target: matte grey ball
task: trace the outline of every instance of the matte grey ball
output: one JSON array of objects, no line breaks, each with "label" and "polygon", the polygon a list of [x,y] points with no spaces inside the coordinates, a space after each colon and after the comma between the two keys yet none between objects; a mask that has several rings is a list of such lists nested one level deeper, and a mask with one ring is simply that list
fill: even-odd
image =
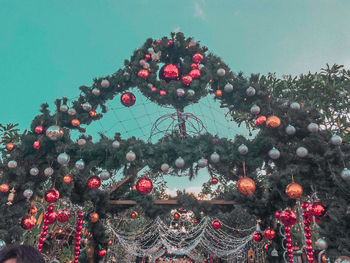
[{"label": "matte grey ball", "polygon": [[29,175],[36,176],[39,174],[39,169],[35,167],[33,168],[31,168],[29,172],[31,174]]},{"label": "matte grey ball", "polygon": [[94,88],[92,91],[93,95],[98,96],[99,96],[101,92],[98,88]]},{"label": "matte grey ball", "polygon": [[342,144],[342,139],[341,137],[337,135],[333,135],[331,138],[331,143],[334,145],[338,146]]},{"label": "matte grey ball", "polygon": [[220,160],[220,155],[216,152],[215,152],[211,154],[210,159],[213,163],[218,163]]},{"label": "matte grey ball", "polygon": [[328,245],[326,241],[322,238],[319,238],[316,242],[316,246],[319,250],[323,250],[327,249]]},{"label": "matte grey ball", "polygon": [[242,155],[246,155],[248,152],[248,147],[245,145],[243,144],[238,147],[238,152]]},{"label": "matte grey ball", "polygon": [[268,152],[268,154],[270,158],[275,160],[279,158],[280,156],[280,151],[274,147]]},{"label": "matte grey ball", "polygon": [[341,176],[343,180],[350,182],[350,169],[345,168],[341,173]]},{"label": "matte grey ball", "polygon": [[220,78],[221,77],[225,76],[226,72],[225,70],[226,69],[220,68],[217,70],[217,74]]},{"label": "matte grey ball", "polygon": [[308,154],[308,150],[304,147],[298,147],[296,151],[296,153],[298,157],[302,157],[302,158],[307,156]]},{"label": "matte grey ball", "polygon": [[118,140],[114,140],[116,141],[113,141],[112,146],[114,148],[119,148],[120,146],[120,142]]},{"label": "matte grey ball", "polygon": [[183,158],[182,157],[178,157],[175,161],[175,166],[178,168],[183,168],[185,164],[185,162]]},{"label": "matte grey ball", "polygon": [[256,93],[256,92],[255,88],[251,87],[249,87],[248,89],[247,87],[246,94],[246,95],[250,97],[255,95]]},{"label": "matte grey ball", "polygon": [[307,127],[308,131],[312,132],[316,132],[320,129],[319,128],[318,124],[314,123],[310,123]]},{"label": "matte grey ball", "polygon": [[290,108],[294,110],[300,110],[301,107],[299,103],[295,102],[294,102],[290,104]]},{"label": "matte grey ball", "polygon": [[251,113],[255,115],[259,114],[260,112],[260,107],[257,105],[253,105],[250,110]]},{"label": "matte grey ball", "polygon": [[107,180],[111,177],[110,173],[106,170],[105,170],[101,172],[100,175],[101,180]]},{"label": "matte grey ball", "polygon": [[75,168],[79,170],[83,170],[85,167],[85,162],[81,159],[79,160],[75,163]]},{"label": "matte grey ball", "polygon": [[44,170],[44,175],[47,176],[52,176],[54,172],[53,168],[49,167]]},{"label": "matte grey ball", "polygon": [[288,125],[285,130],[288,135],[294,135],[296,131],[295,127],[291,125]]},{"label": "matte grey ball", "polygon": [[110,82],[106,79],[105,79],[101,81],[101,87],[104,88],[108,88],[110,86]]},{"label": "matte grey ball", "polygon": [[69,108],[68,107],[68,106],[64,104],[60,106],[60,111],[63,112],[67,112]]},{"label": "matte grey ball", "polygon": [[207,160],[204,158],[200,158],[202,159],[198,160],[198,166],[201,168],[203,168],[207,166]]},{"label": "matte grey ball", "polygon": [[57,162],[61,165],[65,166],[68,165],[69,161],[70,161],[70,157],[69,155],[65,153],[60,153],[62,154],[59,154],[57,158]]},{"label": "matte grey ball", "polygon": [[227,83],[224,87],[224,91],[228,93],[232,92],[233,90],[233,85],[231,83]]}]

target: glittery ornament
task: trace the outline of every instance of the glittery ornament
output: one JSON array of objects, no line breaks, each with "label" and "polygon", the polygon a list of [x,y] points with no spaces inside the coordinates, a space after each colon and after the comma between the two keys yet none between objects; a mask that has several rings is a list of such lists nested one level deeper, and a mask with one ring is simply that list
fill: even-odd
[{"label": "glittery ornament", "polygon": [[280,216],[280,219],[284,225],[289,226],[290,226],[295,224],[297,219],[296,214],[292,211],[288,209],[283,211],[282,212]]},{"label": "glittery ornament", "polygon": [[251,178],[247,177],[243,177],[239,179],[237,183],[237,189],[241,194],[246,195],[252,195],[255,191],[256,188],[255,183]]},{"label": "glittery ornament", "polygon": [[173,219],[175,220],[179,220],[181,217],[180,213],[176,212],[173,214]]},{"label": "glittery ornament", "polygon": [[63,112],[67,112],[69,108],[68,107],[68,106],[64,104],[60,106],[60,111]]},{"label": "glittery ornament", "polygon": [[70,212],[66,209],[62,209],[58,211],[57,220],[58,221],[62,223],[64,223],[68,221],[70,216]]},{"label": "glittery ornament", "polygon": [[224,91],[228,93],[232,92],[233,90],[233,85],[231,83],[227,83],[224,87]]},{"label": "glittery ornament", "polygon": [[211,181],[212,184],[215,185],[217,184],[219,180],[217,179],[219,178],[212,178]]},{"label": "glittery ornament", "polygon": [[175,161],[175,166],[178,168],[183,168],[185,164],[185,162],[183,158],[182,157],[178,157]]},{"label": "glittery ornament", "polygon": [[75,112],[77,111],[73,108],[68,110],[68,114],[71,116],[75,116],[77,112]]},{"label": "glittery ornament", "polygon": [[290,108],[294,110],[300,110],[301,107],[299,103],[295,102],[294,102],[290,104]]},{"label": "glittery ornament", "polygon": [[280,156],[280,151],[274,147],[268,152],[268,154],[270,158],[275,160],[279,158]]},{"label": "glittery ornament", "polygon": [[187,86],[189,86],[192,82],[192,77],[188,75],[183,77],[182,78],[182,83]]},{"label": "glittery ornament", "polygon": [[23,193],[23,196],[27,198],[28,199],[30,199],[32,197],[33,193],[34,192],[30,189],[26,189]]},{"label": "glittery ornament", "polygon": [[340,146],[342,143],[342,139],[341,137],[337,135],[333,135],[331,138],[331,140],[330,140],[333,145]]},{"label": "glittery ornament", "polygon": [[285,130],[286,133],[291,136],[295,134],[296,130],[294,126],[290,125],[288,125]]},{"label": "glittery ornament", "polygon": [[39,174],[39,169],[35,167],[34,167],[32,168],[31,168],[29,172],[31,174],[29,175],[35,176]]},{"label": "glittery ornament", "polygon": [[37,222],[35,217],[31,215],[29,215],[24,217],[23,217],[21,221],[21,227],[22,225],[23,229],[28,230],[32,229],[36,224],[36,222]]},{"label": "glittery ornament", "polygon": [[189,74],[189,75],[192,79],[196,79],[200,78],[201,74],[200,70],[198,69],[192,69]]},{"label": "glittery ornament", "polygon": [[341,173],[341,178],[346,181],[350,182],[350,169],[344,168]]},{"label": "glittery ornament", "polygon": [[137,219],[139,215],[138,214],[136,211],[134,211],[130,214],[130,218],[133,219]]},{"label": "glittery ornament", "polygon": [[35,129],[35,131],[37,134],[41,134],[42,133],[44,129],[43,126],[39,125],[41,126],[37,126]]},{"label": "glittery ornament", "polygon": [[143,195],[149,194],[152,190],[153,189],[153,185],[152,180],[147,177],[143,177],[139,179],[136,184],[136,189],[138,192],[139,193]]},{"label": "glittery ornament", "polygon": [[256,92],[255,88],[254,88],[250,86],[250,87],[246,89],[246,95],[249,97],[253,96],[257,93]]},{"label": "glittery ornament", "polygon": [[222,223],[218,220],[214,220],[212,223],[212,228],[216,230],[220,229],[222,225]]},{"label": "glittery ornament", "polygon": [[198,166],[201,168],[203,168],[207,166],[207,160],[204,158],[202,158],[198,160]]},{"label": "glittery ornament", "polygon": [[89,214],[90,222],[95,223],[99,220],[99,214],[95,212]]},{"label": "glittery ornament", "polygon": [[55,141],[56,141],[62,138],[64,134],[64,132],[62,128],[56,125],[52,125],[54,126],[50,126],[46,131],[46,135],[50,140]]},{"label": "glittery ornament", "polygon": [[75,167],[76,169],[81,170],[85,169],[85,162],[81,159],[77,161],[76,160]]},{"label": "glittery ornament", "polygon": [[125,92],[127,93],[123,93],[121,97],[121,102],[124,106],[129,107],[133,106],[135,104],[136,100],[136,98],[134,94],[130,92]]},{"label": "glittery ornament", "polygon": [[203,55],[199,53],[197,53],[193,55],[192,60],[194,63],[200,64],[203,60]]},{"label": "glittery ornament", "polygon": [[64,176],[63,179],[64,183],[69,184],[73,181],[73,177],[69,174],[68,174]]},{"label": "glittery ornament", "polygon": [[253,236],[254,241],[259,242],[261,242],[263,238],[263,237],[262,233],[257,231],[257,232],[254,233]]},{"label": "glittery ornament", "polygon": [[100,187],[101,185],[101,179],[97,176],[93,176],[88,179],[88,184],[89,188],[93,190],[94,189],[96,189]]},{"label": "glittery ornament", "polygon": [[8,165],[8,168],[12,169],[17,167],[17,162],[13,160],[12,160],[10,161],[9,161],[7,165]]},{"label": "glittery ornament", "polygon": [[107,79],[103,79],[101,82],[101,87],[104,88],[109,88],[110,84],[110,83]]},{"label": "glittery ornament", "polygon": [[120,142],[117,140],[115,140],[114,142],[113,140],[112,147],[116,149],[120,147]]},{"label": "glittery ornament", "polygon": [[318,124],[314,123],[310,123],[307,127],[308,131],[311,132],[316,132],[320,129],[319,128]]},{"label": "glittery ornament", "polygon": [[178,97],[183,97],[185,94],[185,90],[181,88],[178,88],[176,91]]},{"label": "glittery ornament", "polygon": [[107,170],[103,170],[100,174],[99,177],[100,175],[101,180],[108,180],[111,176],[111,175]]},{"label": "glittery ornament", "polygon": [[226,69],[220,68],[217,70],[217,74],[220,78],[221,77],[225,76],[226,72],[225,70]]},{"label": "glittery ornament", "polygon": [[128,162],[132,162],[135,161],[136,157],[136,154],[132,151],[130,150],[126,155],[126,159]]},{"label": "glittery ornament", "polygon": [[45,200],[49,203],[51,204],[52,203],[56,202],[59,198],[59,192],[55,189],[50,189],[46,191],[45,196]]},{"label": "glittery ornament", "polygon": [[323,205],[319,202],[315,202],[312,204],[312,208],[313,214],[315,217],[320,217],[324,216],[324,215],[326,212],[326,210]]},{"label": "glittery ornament", "polygon": [[260,113],[260,107],[257,105],[253,105],[250,109],[251,114],[252,114],[256,115]]},{"label": "glittery ornament", "polygon": [[60,153],[62,154],[59,154],[57,158],[57,162],[61,165],[65,166],[68,165],[69,161],[70,161],[70,157],[69,155],[65,153]]},{"label": "glittery ornament", "polygon": [[141,79],[147,80],[149,76],[149,71],[145,69],[141,69],[138,73],[138,77],[143,78]]},{"label": "glittery ornament", "polygon": [[50,225],[56,223],[57,217],[57,213],[54,211],[50,212],[45,212],[44,217],[44,219],[48,225]]},{"label": "glittery ornament", "polygon": [[297,156],[302,158],[307,156],[308,154],[308,150],[304,147],[298,147],[296,151]]},{"label": "glittery ornament", "polygon": [[255,124],[258,126],[259,126],[266,122],[267,118],[265,116],[261,115],[262,116],[258,116],[255,120]]},{"label": "glittery ornament", "polygon": [[242,144],[238,147],[238,152],[242,155],[246,155],[248,152],[248,147],[246,145]]},{"label": "glittery ornament", "polygon": [[172,64],[167,64],[169,65],[165,65],[160,71],[159,74],[159,78],[162,79],[167,80],[165,81],[175,80],[179,79],[179,70],[177,66]]},{"label": "glittery ornament", "polygon": [[94,88],[92,91],[92,93],[94,96],[98,96],[102,93],[101,92],[98,88]]},{"label": "glittery ornament", "polygon": [[281,122],[281,120],[276,116],[272,116],[268,117],[266,121],[266,125],[267,127],[276,128],[280,126]]},{"label": "glittery ornament", "polygon": [[86,144],[86,140],[82,138],[77,141],[77,142],[79,146],[84,146]]},{"label": "glittery ornament", "polygon": [[44,175],[50,177],[48,176],[52,176],[54,172],[53,168],[49,167],[44,170]]},{"label": "glittery ornament", "polygon": [[210,158],[211,162],[216,163],[218,163],[220,160],[220,155],[216,152],[215,152],[211,154]]},{"label": "glittery ornament", "polygon": [[287,186],[286,191],[286,193],[289,197],[293,199],[297,199],[301,198],[302,194],[303,194],[303,190],[302,186],[296,183],[291,183]]},{"label": "glittery ornament", "polygon": [[165,173],[167,173],[169,171],[170,167],[167,163],[163,163],[161,166],[161,170]]}]

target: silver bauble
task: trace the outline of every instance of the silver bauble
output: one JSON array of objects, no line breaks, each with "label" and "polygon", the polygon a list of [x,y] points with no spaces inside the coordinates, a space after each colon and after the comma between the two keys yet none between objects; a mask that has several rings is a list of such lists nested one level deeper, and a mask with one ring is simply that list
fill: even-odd
[{"label": "silver bauble", "polygon": [[65,166],[68,165],[69,161],[70,161],[70,157],[69,155],[65,153],[60,153],[62,154],[59,154],[57,158],[57,162],[61,165]]},{"label": "silver bauble", "polygon": [[257,105],[253,105],[250,110],[251,114],[252,114],[256,115],[260,113],[260,107]]},{"label": "silver bauble", "polygon": [[248,147],[246,145],[242,144],[238,147],[238,152],[242,155],[246,155],[248,152]]},{"label": "silver bauble", "polygon": [[232,92],[233,90],[233,85],[231,83],[227,83],[224,87],[224,91],[228,93]]},{"label": "silver bauble", "polygon": [[130,150],[126,155],[126,160],[129,162],[133,162],[136,158],[136,154],[132,151]]},{"label": "silver bauble", "polygon": [[33,193],[34,192],[30,189],[26,189],[23,193],[23,196],[29,199],[30,198],[32,197]]},{"label": "silver bauble", "polygon": [[226,69],[220,68],[217,70],[217,74],[220,78],[221,77],[225,76],[226,72],[225,70]]},{"label": "silver bauble", "polygon": [[6,247],[6,242],[2,240],[0,240],[0,250],[1,250]]},{"label": "silver bauble", "polygon": [[191,89],[187,90],[188,97],[189,96],[194,96],[195,95],[195,91]]},{"label": "silver bauble", "polygon": [[331,138],[331,140],[330,140],[333,145],[340,146],[342,143],[342,139],[341,137],[337,135],[333,135]]},{"label": "silver bauble", "polygon": [[29,175],[36,176],[39,174],[39,169],[35,167],[31,168],[29,172],[31,174]]},{"label": "silver bauble", "polygon": [[316,242],[316,247],[320,250],[326,250],[328,246],[327,242],[322,238],[319,238]]},{"label": "silver bauble", "polygon": [[91,104],[87,102],[83,104],[82,107],[85,111],[90,111],[92,108]]},{"label": "silver bauble", "polygon": [[307,156],[308,154],[308,150],[304,147],[298,147],[296,151],[297,156],[302,158]]},{"label": "silver bauble", "polygon": [[181,88],[178,88],[176,91],[178,97],[183,97],[185,94],[185,90]]},{"label": "silver bauble", "polygon": [[307,127],[308,131],[311,132],[316,132],[320,129],[319,128],[318,124],[314,123],[310,123]]},{"label": "silver bauble", "polygon": [[64,134],[64,133],[63,129],[59,126],[55,125],[51,126],[46,130],[46,135],[50,140],[55,141],[56,141],[62,138]]},{"label": "silver bauble", "polygon": [[17,162],[13,160],[12,160],[8,162],[8,168],[11,168],[12,169],[17,167]]},{"label": "silver bauble", "polygon": [[350,169],[344,168],[342,172],[341,171],[341,176],[343,180],[350,182]]},{"label": "silver bauble", "polygon": [[110,173],[106,170],[103,170],[100,174],[101,181],[102,180],[107,180],[111,177]]},{"label": "silver bauble", "polygon": [[300,110],[301,107],[299,103],[295,102],[294,102],[290,104],[290,108],[294,110]]},{"label": "silver bauble", "polygon": [[75,167],[75,168],[79,170],[83,170],[85,167],[85,162],[81,159],[77,161],[76,160]]},{"label": "silver bauble", "polygon": [[60,111],[63,112],[67,112],[69,108],[68,107],[68,106],[64,104],[60,106]]},{"label": "silver bauble", "polygon": [[202,158],[198,160],[198,166],[201,168],[203,168],[207,166],[207,160],[204,158]]},{"label": "silver bauble", "polygon": [[280,151],[274,147],[268,152],[268,154],[270,158],[275,160],[279,158],[280,156]]},{"label": "silver bauble", "polygon": [[71,116],[72,116],[76,115],[76,110],[73,108],[72,108],[68,110],[68,114]]},{"label": "silver bauble", "polygon": [[167,173],[169,171],[170,167],[167,163],[163,163],[161,166],[161,170],[165,173]]},{"label": "silver bauble", "polygon": [[116,141],[113,141],[112,146],[114,148],[119,148],[120,146],[120,142],[118,140],[114,140]]},{"label": "silver bauble", "polygon": [[47,176],[52,176],[54,172],[53,168],[49,167],[44,170],[44,175]]},{"label": "silver bauble", "polygon": [[294,126],[290,125],[288,125],[285,130],[288,135],[290,135],[290,136],[295,134],[296,130]]},{"label": "silver bauble", "polygon": [[86,140],[82,138],[77,141],[77,142],[79,146],[84,146],[86,144]]},{"label": "silver bauble", "polygon": [[98,96],[99,96],[101,92],[98,88],[94,88],[92,91],[93,95]]},{"label": "silver bauble", "polygon": [[110,86],[110,82],[106,79],[105,79],[101,81],[101,87],[104,88],[108,88]]},{"label": "silver bauble", "polygon": [[178,168],[183,168],[185,164],[185,162],[183,158],[182,157],[178,157],[175,161],[175,166]]},{"label": "silver bauble", "polygon": [[255,95],[256,93],[256,92],[255,88],[254,88],[250,86],[250,87],[246,89],[246,95],[250,97]]},{"label": "silver bauble", "polygon": [[220,155],[216,152],[215,152],[211,154],[210,158],[211,162],[216,163],[218,163],[220,160]]}]

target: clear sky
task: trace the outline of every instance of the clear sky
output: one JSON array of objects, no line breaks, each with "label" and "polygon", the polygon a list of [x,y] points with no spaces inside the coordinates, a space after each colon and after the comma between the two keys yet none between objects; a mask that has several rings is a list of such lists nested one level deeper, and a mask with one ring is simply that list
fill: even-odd
[{"label": "clear sky", "polygon": [[116,71],[131,54],[148,37],[159,38],[173,31],[181,31],[208,46],[211,51],[224,59],[234,71],[242,71],[247,74],[274,72],[280,74],[297,74],[310,71],[318,71],[328,63],[344,64],[350,67],[350,36],[349,32],[350,18],[350,0],[344,0],[187,0],[141,0],[137,1],[107,0],[0,0],[0,123],[19,122],[22,129],[27,128],[42,102],[52,103],[56,97],[74,97],[78,95],[78,86],[83,85],[90,85],[93,78],[106,75]]}]

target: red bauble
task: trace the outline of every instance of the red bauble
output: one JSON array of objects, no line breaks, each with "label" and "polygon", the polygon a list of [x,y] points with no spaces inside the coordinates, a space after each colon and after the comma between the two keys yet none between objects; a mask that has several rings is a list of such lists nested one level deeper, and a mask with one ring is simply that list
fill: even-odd
[{"label": "red bauble", "polygon": [[134,94],[130,92],[125,92],[127,93],[123,93],[121,97],[121,102],[124,106],[129,107],[133,106],[135,104],[136,100],[136,98]]},{"label": "red bauble", "polygon": [[222,223],[218,220],[214,220],[212,223],[212,228],[216,230],[220,229],[222,225]]},{"label": "red bauble", "polygon": [[280,219],[280,216],[281,212],[280,211],[276,211],[275,214],[276,219]]},{"label": "red bauble", "polygon": [[62,209],[58,211],[58,213],[57,220],[62,223],[64,223],[68,221],[70,216],[70,212],[69,211],[65,209]]},{"label": "red bauble", "polygon": [[173,215],[173,219],[175,220],[179,220],[181,217],[181,215],[177,212],[176,211]]},{"label": "red bauble", "polygon": [[101,179],[97,176],[94,176],[90,177],[88,181],[88,185],[90,189],[96,189],[100,187],[101,183]]},{"label": "red bauble", "polygon": [[42,133],[44,129],[43,130],[43,126],[39,125],[41,126],[37,126],[35,129],[35,131],[37,134],[41,134]]},{"label": "red bauble", "polygon": [[199,69],[192,69],[189,74],[189,76],[193,78],[194,79],[198,78],[202,75],[201,74]]},{"label": "red bauble", "polygon": [[71,122],[72,126],[76,127],[80,126],[80,121],[77,119],[73,119]]},{"label": "red bauble", "polygon": [[153,188],[153,184],[151,180],[147,177],[143,177],[139,179],[136,184],[136,189],[138,192],[139,193],[143,195],[149,194],[152,190]]},{"label": "red bauble", "polygon": [[192,70],[193,69],[198,69],[199,66],[197,65],[199,64],[193,63],[191,65]]},{"label": "red bauble", "polygon": [[294,225],[297,219],[296,214],[292,211],[288,209],[286,210],[284,210],[281,214],[280,218],[283,224],[287,226]]},{"label": "red bauble", "polygon": [[308,202],[303,202],[302,205],[302,207],[304,210],[308,208],[309,204]]},{"label": "red bauble", "polygon": [[49,204],[53,203],[58,200],[59,196],[59,192],[55,189],[48,189],[50,190],[46,191],[45,195],[45,199]]},{"label": "red bauble", "polygon": [[46,221],[46,222],[48,225],[53,224],[56,222],[57,218],[57,214],[54,210],[53,212],[49,213],[51,212],[45,212],[44,217],[44,218]]},{"label": "red bauble", "polygon": [[257,242],[258,242],[262,241],[263,237],[262,233],[260,232],[255,232],[253,235],[253,239]]},{"label": "red bauble", "polygon": [[215,96],[218,98],[222,96],[223,92],[222,94],[222,90],[216,90],[215,92]]},{"label": "red bauble", "polygon": [[90,118],[91,116],[92,118],[97,116],[97,112],[94,110],[93,110],[89,111]]},{"label": "red bauble", "polygon": [[266,126],[272,128],[276,128],[280,126],[281,122],[281,120],[276,116],[271,116],[267,118],[266,122]]},{"label": "red bauble", "polygon": [[191,84],[192,82],[192,77],[188,75],[183,77],[182,78],[182,83],[187,86]]},{"label": "red bauble", "polygon": [[99,257],[103,258],[106,254],[106,250],[104,249],[100,250],[98,253]]},{"label": "red bauble", "polygon": [[36,218],[33,216],[29,215],[24,217],[23,217],[21,222],[21,226],[26,230],[30,230],[31,229],[35,226],[36,222]]},{"label": "red bauble", "polygon": [[195,53],[197,54],[194,54],[192,58],[193,62],[198,63],[198,64],[202,62],[203,60],[203,55],[199,53]]},{"label": "red bauble", "polygon": [[317,202],[315,202],[312,206],[312,210],[315,217],[320,217],[324,215],[325,213],[325,209],[322,205],[321,203]]},{"label": "red bauble", "polygon": [[40,149],[40,142],[39,141],[35,141],[33,144],[33,148],[36,149]]},{"label": "red bauble", "polygon": [[149,71],[145,69],[141,69],[138,73],[138,77],[143,78],[145,80],[147,80],[149,76]]},{"label": "red bauble", "polygon": [[159,94],[161,95],[159,96],[165,96],[166,95],[166,91],[160,90]]},{"label": "red bauble", "polygon": [[173,40],[169,40],[168,45],[168,46],[172,46],[174,42]]},{"label": "red bauble", "polygon": [[46,209],[47,209],[47,212],[52,213],[54,211],[55,207],[51,205],[48,205]]},{"label": "red bauble", "polygon": [[264,237],[269,240],[275,239],[274,238],[276,233],[275,232],[273,229],[266,229],[264,232]]},{"label": "red bauble", "polygon": [[11,142],[6,144],[6,149],[10,151],[13,150],[14,146],[15,146],[14,143]]},{"label": "red bauble", "polygon": [[269,244],[265,244],[264,249],[266,252],[267,252],[269,248]]},{"label": "red bauble", "polygon": [[145,60],[147,60],[147,61],[151,59],[151,55],[150,54],[146,54],[145,56]]},{"label": "red bauble", "polygon": [[212,184],[214,185],[218,183],[218,179],[216,178],[212,178],[211,181]]},{"label": "red bauble", "polygon": [[266,122],[267,118],[265,116],[261,115],[262,116],[258,116],[255,120],[255,124],[258,126],[259,126]]},{"label": "red bauble", "polygon": [[160,71],[160,79],[164,79],[168,81],[172,80],[176,80],[179,79],[179,70],[177,66],[172,64],[167,64],[169,65],[165,65]]},{"label": "red bauble", "polygon": [[194,223],[197,224],[198,224],[198,220],[194,220]]}]

